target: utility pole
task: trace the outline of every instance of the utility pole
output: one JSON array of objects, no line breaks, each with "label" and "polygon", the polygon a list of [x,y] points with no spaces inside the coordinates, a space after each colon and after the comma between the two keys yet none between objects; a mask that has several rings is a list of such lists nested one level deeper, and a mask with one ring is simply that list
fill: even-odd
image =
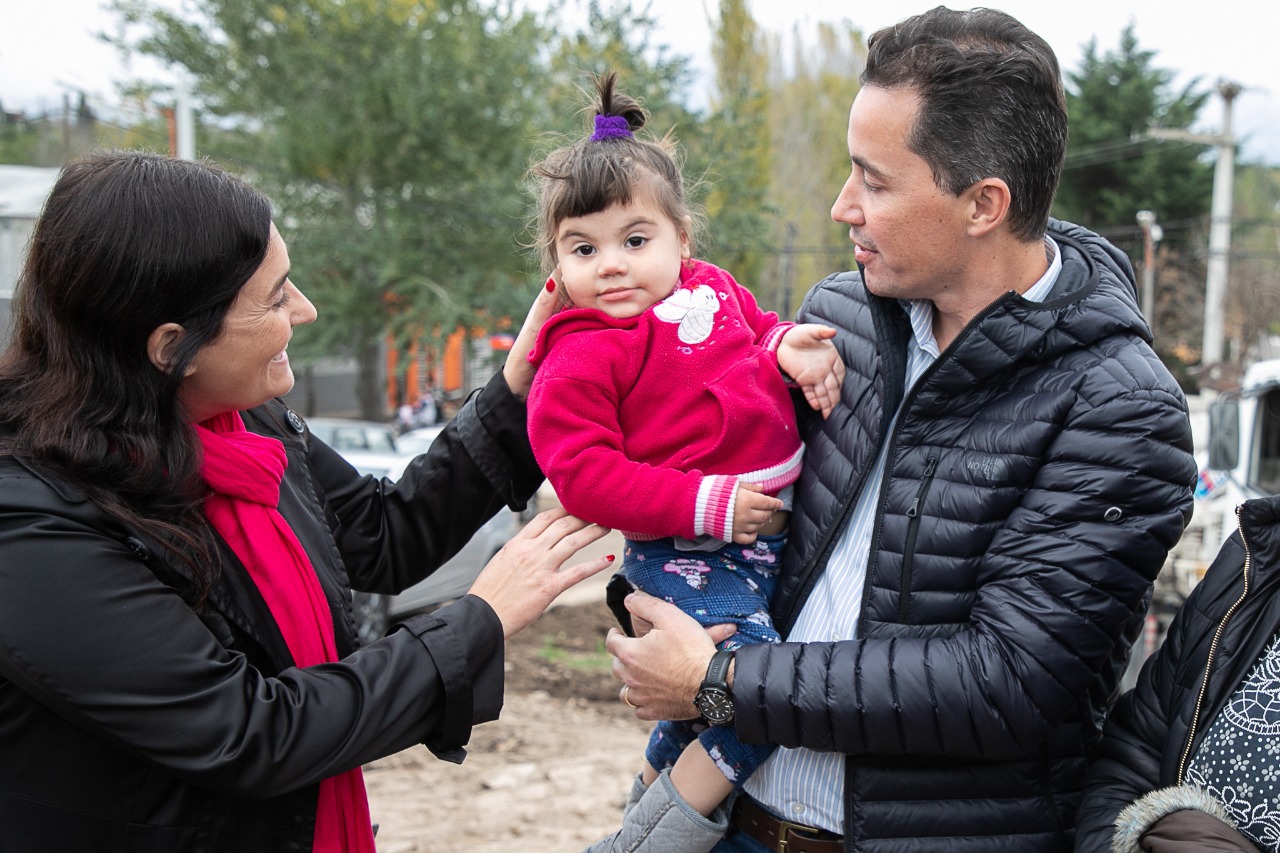
[{"label": "utility pole", "polygon": [[1223,307],[1227,282],[1233,195],[1235,141],[1231,129],[1232,102],[1242,91],[1241,85],[1221,79],[1216,90],[1223,101],[1223,120],[1221,133],[1214,135],[1202,135],[1174,129],[1154,129],[1148,132],[1150,136],[1215,146],[1218,150],[1213,187],[1205,299],[1205,314],[1201,366],[1207,372],[1223,361]]},{"label": "utility pole", "polygon": [[187,160],[195,160],[194,112],[190,89],[186,83],[180,83],[176,88],[175,107],[162,107],[160,111],[165,120],[168,133],[169,153],[171,157]]},{"label": "utility pole", "polygon": [[1135,216],[1143,232],[1144,246],[1144,257],[1142,275],[1141,308],[1144,316],[1152,330],[1153,336],[1155,332],[1154,305],[1154,245],[1162,239],[1162,229],[1156,222],[1156,214],[1149,210],[1139,210]]},{"label": "utility pole", "polygon": [[178,158],[186,160],[195,160],[194,112],[190,88],[184,81],[178,85],[176,95],[176,105],[175,154]]}]

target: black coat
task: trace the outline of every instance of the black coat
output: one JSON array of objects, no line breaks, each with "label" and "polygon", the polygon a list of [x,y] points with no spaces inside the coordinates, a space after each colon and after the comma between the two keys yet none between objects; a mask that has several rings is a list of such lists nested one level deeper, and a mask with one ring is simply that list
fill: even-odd
[{"label": "black coat", "polygon": [[1135,687],[1120,698],[1108,719],[1096,764],[1091,768],[1080,812],[1076,851],[1111,851],[1112,828],[1118,813],[1147,792],[1183,783],[1187,764],[1211,726],[1280,629],[1280,496],[1248,501],[1237,508],[1239,527],[1223,545],[1210,568],[1178,611],[1160,648],[1145,664]]},{"label": "black coat", "polygon": [[386,638],[356,651],[348,588],[391,593],[415,583],[458,551],[476,529],[505,504],[520,508],[542,480],[525,437],[524,410],[499,377],[465,406],[427,455],[417,458],[394,486],[361,476],[332,449],[306,436],[302,421],[277,402],[245,414],[248,428],[282,439],[289,455],[279,508],[307,551],[332,609],[340,663],[297,669],[264,602],[231,550],[221,548],[222,567],[206,606],[197,614],[189,604],[192,589],[181,562],[137,531],[125,529],[70,487],[11,458],[0,458],[0,851],[7,853],[311,851],[319,781],[420,742],[456,761],[475,724],[497,718],[502,703],[503,629],[488,604],[469,596],[430,615],[411,618]]},{"label": "black coat", "polygon": [[749,646],[738,651],[734,689],[742,740],[846,753],[845,828],[848,849],[886,853],[1068,850],[1087,758],[1148,602],[1152,582],[1190,515],[1195,470],[1184,397],[1149,345],[1149,332],[1137,309],[1131,269],[1123,254],[1085,230],[1054,222],[1049,233],[1062,251],[1063,269],[1046,301],[1032,304],[1011,290],[974,318],[919,380],[890,436],[886,423],[902,398],[909,324],[898,302],[870,296],[857,273],[838,273],[808,294],[798,319],[831,325],[848,370],[840,403],[827,420],[813,419],[806,427],[806,453],[774,613],[784,638],[817,581],[884,441],[891,446],[874,531],[857,640],[837,642]]}]

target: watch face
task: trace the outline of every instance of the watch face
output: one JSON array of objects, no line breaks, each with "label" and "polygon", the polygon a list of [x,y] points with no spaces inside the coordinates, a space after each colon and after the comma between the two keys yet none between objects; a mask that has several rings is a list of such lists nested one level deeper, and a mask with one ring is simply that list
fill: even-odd
[{"label": "watch face", "polygon": [[731,698],[726,691],[712,687],[703,687],[696,696],[696,704],[701,715],[710,723],[718,725],[726,724],[732,721],[734,716],[734,706]]}]

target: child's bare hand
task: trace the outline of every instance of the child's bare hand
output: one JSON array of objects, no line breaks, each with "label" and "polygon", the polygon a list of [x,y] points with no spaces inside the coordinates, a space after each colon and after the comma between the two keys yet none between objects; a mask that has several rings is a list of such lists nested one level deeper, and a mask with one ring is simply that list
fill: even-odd
[{"label": "child's bare hand", "polygon": [[761,485],[739,481],[735,500],[733,524],[733,542],[741,544],[750,544],[756,542],[757,532],[772,518],[773,513],[783,508],[783,502],[777,498],[763,494]]},{"label": "child's bare hand", "polygon": [[788,330],[780,342],[777,352],[779,366],[800,386],[809,405],[826,419],[839,399],[840,389],[845,373],[845,367],[831,339],[836,335],[836,329],[818,324],[799,324]]}]

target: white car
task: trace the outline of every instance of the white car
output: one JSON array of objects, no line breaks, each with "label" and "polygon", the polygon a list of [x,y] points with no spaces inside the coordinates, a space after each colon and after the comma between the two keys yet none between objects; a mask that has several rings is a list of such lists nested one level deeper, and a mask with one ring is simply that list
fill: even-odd
[{"label": "white car", "polygon": [[426,452],[444,427],[443,423],[430,426],[417,428],[406,431],[396,438],[396,451],[403,455],[416,456]]},{"label": "white car", "polygon": [[343,453],[350,451],[379,454],[393,454],[398,452],[394,427],[387,423],[341,418],[317,418],[307,418],[308,429],[311,433],[333,449]]}]

